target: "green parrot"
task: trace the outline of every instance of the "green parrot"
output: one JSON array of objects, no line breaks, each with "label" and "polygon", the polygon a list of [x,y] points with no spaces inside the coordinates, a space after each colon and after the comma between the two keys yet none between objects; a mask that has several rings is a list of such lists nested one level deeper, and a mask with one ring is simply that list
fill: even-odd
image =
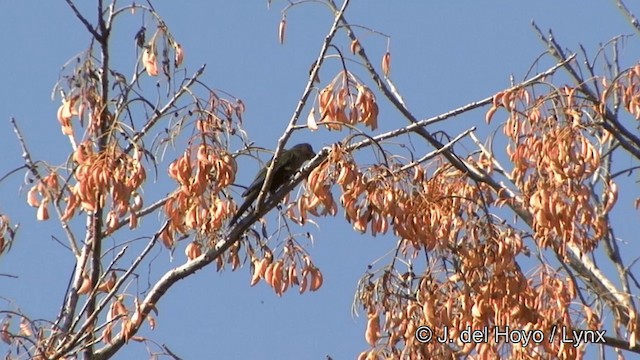
[{"label": "green parrot", "polygon": [[[305,162],[313,158],[315,153],[311,145],[307,143],[302,143],[296,145],[289,149],[283,151],[277,160],[272,172],[272,179],[268,191],[272,193],[276,192],[279,187],[287,183]],[[245,199],[235,215],[230,220],[229,226],[235,224],[238,219],[258,197],[266,176],[267,170],[273,160],[272,158],[257,174],[254,180],[242,194]]]}]

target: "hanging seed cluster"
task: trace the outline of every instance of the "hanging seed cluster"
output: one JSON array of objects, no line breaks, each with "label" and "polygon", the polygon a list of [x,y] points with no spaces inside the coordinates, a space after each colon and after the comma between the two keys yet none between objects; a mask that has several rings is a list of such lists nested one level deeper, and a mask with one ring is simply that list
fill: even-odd
[{"label": "hanging seed cluster", "polygon": [[75,69],[74,73],[67,77],[67,84],[70,89],[68,93],[63,97],[62,102],[57,112],[57,119],[60,124],[62,133],[69,136],[75,136],[73,119],[76,119],[80,126],[87,124],[87,138],[97,136],[107,128],[104,127],[113,124],[114,118],[103,101],[99,90],[101,85],[100,65],[95,63],[91,58],[88,58]]},{"label": "hanging seed cluster", "polygon": [[[316,99],[320,116],[320,120],[325,123],[328,130],[342,130],[344,124],[354,126],[360,122],[372,130],[377,130],[378,107],[374,93],[351,73],[347,71],[343,71],[334,78],[331,83],[321,90]],[[316,127],[315,108],[312,108],[308,120],[309,125],[312,129]]]},{"label": "hanging seed cluster", "polygon": [[465,199],[475,199],[480,195],[477,187],[463,180],[465,175],[444,164],[442,170],[427,179],[424,170],[417,165],[412,174],[408,172],[394,172],[384,166],[372,167],[365,173],[360,171],[350,154],[339,145],[334,145],[328,158],[311,172],[307,180],[307,191],[298,201],[299,218],[303,223],[308,212],[314,215],[336,215],[336,204],[331,190],[334,184],[338,185],[342,192],[340,203],[344,207],[346,219],[353,224],[354,229],[362,233],[369,232],[373,235],[384,234],[391,228],[397,236],[401,237],[405,245],[411,245],[418,249],[425,247],[432,250],[439,242],[445,242],[456,237],[453,229],[466,221],[466,217],[458,215],[461,209],[472,212],[477,206]]},{"label": "hanging seed cluster", "polygon": [[302,247],[297,244],[292,240],[288,240],[283,248],[283,254],[279,259],[275,259],[271,250],[264,246],[262,251],[263,255],[260,257],[250,250],[251,265],[253,270],[253,274],[249,285],[254,286],[262,280],[273,289],[277,296],[281,296],[289,289],[297,287],[301,295],[308,290],[312,291],[316,291],[323,285],[323,276],[319,268],[314,265],[310,257]]},{"label": "hanging seed cluster", "polygon": [[[482,359],[491,359],[503,353],[527,357],[530,352],[518,346],[453,343],[449,345],[434,343],[423,344],[416,340],[415,333],[419,326],[427,325],[435,329],[448,328],[453,339],[468,327],[505,326],[520,329],[549,331],[553,326],[567,325],[570,330],[569,306],[576,295],[567,280],[555,278],[543,271],[538,283],[530,282],[516,263],[516,257],[527,250],[518,231],[503,223],[495,224],[485,212],[484,204],[494,201],[487,191],[469,182],[467,175],[444,163],[428,178],[423,167],[417,166],[412,171],[396,172],[380,167],[361,172],[348,153],[336,144],[325,162],[309,175],[306,194],[299,200],[298,207],[304,220],[306,211],[315,214],[331,214],[334,202],[331,187],[337,183],[343,193],[340,200],[345,209],[345,215],[357,231],[374,235],[391,229],[401,239],[399,253],[411,260],[425,249],[436,256],[452,260],[449,268],[436,268],[435,264],[419,277],[410,273],[400,274],[386,268],[378,275],[368,274],[359,286],[357,301],[367,312],[365,339],[372,348],[360,354],[362,359],[403,358],[411,359],[430,358],[454,358],[460,354]],[[573,358],[577,351],[554,341],[541,348],[540,353],[557,354],[563,352],[561,358]],[[598,323],[593,316],[590,325],[597,329]],[[442,278],[434,278],[432,274],[450,274]]]},{"label": "hanging seed cluster", "polygon": [[[147,42],[145,28],[142,28],[136,35],[136,43],[142,50],[141,62],[147,74],[153,77],[158,76],[161,68],[167,79],[171,79],[171,64],[173,59],[173,67],[178,68],[184,60],[184,50],[168,31],[166,26],[161,22],[151,38]],[[158,66],[158,58],[160,55],[160,66]],[[173,52],[173,57],[170,56]]]},{"label": "hanging seed cluster", "polygon": [[[520,233],[504,223],[496,224],[486,212],[485,206],[502,206],[511,199],[492,193],[488,187],[470,182],[465,174],[445,163],[438,164],[436,172],[427,177],[423,166],[414,167],[413,173],[392,171],[393,167],[372,167],[365,172],[360,171],[349,154],[336,144],[326,160],[308,176],[307,191],[298,202],[299,219],[304,222],[307,212],[317,215],[335,215],[335,201],[331,190],[336,183],[342,191],[340,201],[345,209],[345,215],[357,231],[374,235],[392,229],[400,239],[400,253],[410,259],[424,250],[453,260],[448,268],[430,269],[413,280],[389,270],[376,277],[372,276],[359,288],[358,301],[366,310],[368,318],[365,339],[372,348],[361,354],[361,358],[450,358],[465,355],[480,359],[490,359],[507,354],[514,358],[536,358],[540,355],[568,360],[579,356],[579,350],[557,340],[540,345],[533,356],[530,349],[517,344],[422,344],[415,339],[415,329],[426,324],[435,329],[447,328],[454,339],[468,327],[474,329],[497,326],[549,334],[554,326],[569,331],[582,320],[583,328],[598,329],[601,320],[591,311],[575,313],[575,290],[570,280],[557,277],[552,270],[540,269],[538,281],[528,280],[517,265],[516,257],[527,252]],[[589,131],[597,106],[578,96],[575,89],[566,87],[535,101],[525,88],[497,94],[487,116],[489,122],[499,109],[506,109],[509,116],[502,130],[509,140],[507,152],[514,168],[508,175],[517,189],[517,198],[532,214],[533,240],[542,248],[551,247],[563,256],[568,243],[590,253],[606,231],[605,215],[612,210],[617,198],[617,186],[612,180],[602,183],[603,195],[600,199],[589,192],[589,181],[601,169],[600,147],[608,138],[605,131],[593,136]],[[489,172],[493,171],[493,159],[486,153],[465,161]],[[433,278],[432,274],[449,274],[443,278]]]},{"label": "hanging seed cluster", "polygon": [[[359,359],[386,359],[391,358],[414,359],[447,358],[493,359],[498,358],[534,359],[545,358],[574,359],[581,351],[557,338],[525,347],[520,344],[488,342],[460,342],[462,332],[469,329],[514,329],[545,334],[564,328],[570,332],[581,318],[584,324],[577,327],[589,329],[600,329],[600,319],[586,307],[572,310],[576,295],[570,280],[557,278],[553,269],[541,268],[532,276],[523,274],[514,259],[522,250],[522,240],[513,230],[486,222],[479,222],[475,227],[476,238],[461,236],[457,244],[450,244],[450,248],[436,247],[431,253],[436,257],[420,277],[409,271],[402,274],[386,267],[375,274],[368,274],[359,284],[358,303],[365,308],[368,319],[364,337],[371,348],[361,353]],[[416,332],[423,325],[433,330],[433,337],[446,337],[453,342],[444,344],[433,341],[425,343],[416,340]],[[451,263],[442,267],[443,258],[452,258]],[[483,235],[483,229],[491,229]],[[491,234],[494,238],[485,238]]]},{"label": "hanging seed cluster", "polygon": [[[594,127],[589,112],[594,113],[598,106],[581,98],[575,88],[564,87],[541,98],[533,100],[525,88],[497,94],[487,116],[488,122],[497,108],[504,108],[509,114],[503,129],[504,133],[510,141],[507,147],[507,153],[513,165],[511,177],[521,193],[525,204],[532,214],[536,241],[541,248],[552,247],[563,255],[567,244],[575,245],[589,253],[607,231],[605,216],[613,207],[617,198],[617,185],[612,181],[602,184],[605,196],[602,202],[591,193],[590,179],[601,166],[600,153],[588,131]],[[601,145],[608,139],[607,133],[594,139]]]},{"label": "hanging seed cluster", "polygon": [[[66,195],[64,199],[67,205],[61,217],[61,221],[67,221],[73,217],[76,210],[80,209],[88,213],[93,213],[99,208],[108,208],[105,224],[107,233],[112,231],[119,226],[122,218],[129,213],[130,228],[135,228],[137,224],[137,217],[135,212],[141,208],[142,200],[138,193],[140,187],[146,179],[146,172],[140,161],[141,153],[136,147],[131,156],[115,144],[110,145],[104,150],[100,152],[94,152],[90,142],[86,141],[78,145],[71,158],[77,168],[73,174],[76,183],[70,187],[66,187]],[[56,172],[51,172],[29,190],[27,197],[27,202],[30,206],[37,207],[37,220],[45,220],[49,218],[49,206],[57,197],[61,190],[58,176]]]},{"label": "hanging seed cluster", "polygon": [[[384,269],[381,274],[369,274],[359,285],[358,301],[368,313],[368,323],[364,338],[372,348],[360,354],[362,359],[397,358],[456,358],[463,356],[475,359],[513,358],[524,359],[554,358],[573,359],[581,356],[583,350],[562,342],[557,338],[528,346],[493,342],[463,343],[459,341],[459,334],[465,329],[506,328],[549,334],[554,330],[601,329],[601,320],[590,308],[576,303],[576,291],[571,280],[559,277],[554,269],[539,268],[535,277],[525,276],[516,262],[516,256],[527,252],[520,233],[505,223],[494,223],[479,204],[501,206],[510,201],[519,201],[532,215],[533,240],[542,248],[550,247],[563,256],[569,243],[588,254],[606,233],[608,226],[605,218],[617,201],[617,185],[611,180],[601,181],[602,197],[594,196],[589,183],[601,170],[600,150],[612,137],[592,120],[602,118],[601,105],[588,101],[575,88],[563,87],[535,100],[527,89],[521,88],[497,94],[485,118],[490,122],[500,108],[509,112],[503,131],[509,141],[506,152],[514,167],[507,175],[515,186],[516,200],[501,193],[495,198],[487,186],[468,184],[463,174],[443,166],[421,184],[412,184],[418,195],[408,192],[397,194],[393,201],[411,212],[407,216],[394,218],[394,230],[405,239],[413,239],[411,229],[424,220],[431,220],[415,230],[419,243],[410,242],[417,251],[423,247],[435,256],[450,260],[445,265],[433,259],[422,276],[407,275]],[[443,329],[447,328],[452,344],[422,343],[415,338],[415,331],[423,324],[435,330],[434,336],[444,336]],[[467,162],[491,173],[495,159],[484,153]],[[631,339],[635,339],[636,327],[631,325]],[[416,200],[405,207],[405,199]],[[446,208],[439,208],[438,203],[447,203]]]},{"label": "hanging seed cluster", "polygon": [[141,342],[146,340],[144,337],[131,335],[133,334],[132,329],[141,325],[144,320],[146,320],[151,330],[155,329],[156,325],[156,321],[154,317],[149,315],[144,318],[140,315],[142,311],[138,297],[133,297],[133,309],[129,309],[125,303],[125,296],[119,295],[112,301],[106,316],[106,324],[103,330],[101,339],[105,343],[111,343],[113,339],[113,331],[118,329],[117,325],[119,324],[119,334],[122,334],[124,341],[132,340]]},{"label": "hanging seed cluster", "polygon": [[[72,160],[76,168],[72,175],[76,182],[73,186],[61,188],[58,182],[58,175],[53,171],[35,184],[29,192],[27,201],[30,205],[38,208],[37,215],[38,220],[45,220],[49,218],[48,204],[62,196],[67,205],[61,218],[64,222],[70,220],[78,209],[91,213],[103,208],[109,207],[105,221],[107,234],[119,227],[123,217],[129,213],[129,227],[136,228],[138,220],[136,213],[142,206],[142,199],[138,191],[147,176],[141,162],[143,150],[138,144],[128,144],[126,149],[110,135],[115,130],[122,131],[119,116],[110,111],[111,104],[105,102],[101,94],[102,78],[113,74],[101,74],[101,65],[95,62],[93,57],[88,54],[71,73],[63,77],[69,90],[63,95],[62,104],[56,113],[63,134],[68,135],[74,144],[76,135],[75,128],[79,125],[86,128],[83,141],[75,147]],[[156,57],[158,46],[162,47],[162,69],[169,78],[169,49],[173,49],[175,57],[174,66],[179,67],[184,57],[183,49],[168,32],[165,26],[161,24],[146,46],[145,31],[140,31],[136,36],[137,43],[144,51],[142,56],[143,64],[149,75],[157,75]],[[115,82],[123,81],[116,76]]]},{"label": "hanging seed cluster", "polygon": [[[226,150],[229,136],[236,133],[245,108],[241,99],[231,100],[219,97],[216,93],[211,92],[208,100],[196,103],[191,113],[196,117],[195,132],[191,139],[199,144],[187,148],[181,157],[171,163],[168,170],[169,176],[177,183],[178,187],[169,198],[163,208],[169,222],[168,226],[159,236],[166,247],[173,248],[176,237],[195,233],[197,238],[185,248],[185,254],[189,260],[193,260],[214,244],[203,240],[208,239],[214,241],[220,237],[216,235],[220,230],[226,218],[235,211],[235,205],[224,194],[227,188],[234,183],[237,171],[237,164],[232,155]],[[235,244],[226,253],[233,270],[240,268],[239,245]],[[225,261],[221,255],[217,260],[218,271],[224,266]]]},{"label": "hanging seed cluster", "polygon": [[[233,210],[233,205],[229,200],[220,198],[220,191],[226,188],[234,182],[237,169],[236,163],[232,156],[222,149],[206,144],[200,144],[194,155],[192,149],[187,149],[183,155],[171,163],[169,167],[169,176],[178,183],[179,188],[167,201],[164,207],[164,211],[169,221],[169,226],[161,235],[162,242],[168,247],[173,247],[176,233],[185,234],[194,231],[200,234],[212,234],[221,228],[225,219]],[[196,249],[191,249],[196,252],[187,256],[191,258],[200,252]]]},{"label": "hanging seed cluster", "polygon": [[[602,94],[601,104],[606,104],[608,98],[612,97],[613,94],[617,94],[622,100],[622,102],[626,110],[638,120],[640,120],[640,88],[638,85],[640,82],[640,64],[638,64],[627,70],[625,74],[617,78],[612,84],[608,84],[606,79],[603,79],[603,83],[605,90]],[[604,108],[600,111],[603,112]]]}]

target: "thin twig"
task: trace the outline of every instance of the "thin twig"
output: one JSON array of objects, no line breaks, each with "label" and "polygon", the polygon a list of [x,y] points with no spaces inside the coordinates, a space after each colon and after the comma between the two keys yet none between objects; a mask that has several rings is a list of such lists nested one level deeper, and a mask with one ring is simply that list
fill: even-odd
[{"label": "thin twig", "polygon": [[190,79],[182,86],[178,92],[174,94],[172,98],[159,110],[155,110],[153,115],[142,128],[141,130],[134,135],[131,142],[124,152],[130,152],[133,147],[135,143],[147,133],[156,123],[159,119],[163,117],[168,110],[173,107],[176,102],[180,99],[183,94],[187,92],[190,87],[195,83],[199,76],[203,74],[206,65],[202,65]]},{"label": "thin twig", "polygon": [[453,147],[454,144],[468,135],[473,133],[476,129],[475,127],[471,127],[458,135],[451,140],[447,143],[441,148],[430,152],[417,160],[416,160],[401,167],[398,171],[400,172],[405,171],[422,163],[440,154],[445,151],[449,151],[449,149]]},{"label": "thin twig", "polygon": [[[589,88],[584,80],[572,66],[564,60],[568,59],[561,47],[555,39],[551,30],[547,39],[539,27],[532,21],[532,25],[537,32],[540,39],[547,47],[550,54],[560,61],[565,63],[564,69],[574,80],[581,92],[594,104],[600,104],[600,100],[591,88]],[[602,114],[603,120],[600,125],[612,135],[627,151],[638,159],[640,159],[640,138],[635,135],[620,123],[614,112],[611,111],[606,105]]]},{"label": "thin twig", "polygon": [[71,0],[65,0],[66,2],[72,10],[77,18],[82,22],[87,29],[96,40],[101,41],[102,37],[93,27],[89,22],[79,11]]},{"label": "thin twig", "polygon": [[[86,332],[90,326],[107,304],[115,295],[125,281],[126,281],[139,265],[156,243],[160,235],[169,225],[168,220],[159,231],[157,231],[147,245],[134,261],[132,264],[118,280],[111,290],[100,302],[93,313],[89,314],[84,324],[74,337],[65,343],[65,346],[58,348],[53,359],[57,359],[63,356],[73,348],[81,338],[82,334]],[[123,345],[124,341],[121,333],[118,337],[122,342],[115,348],[116,341],[100,349],[93,354],[95,360],[109,357]],[[111,349],[114,351],[108,356],[103,358],[106,349]],[[150,307],[142,317],[144,319],[151,309]],[[139,328],[139,324],[134,332]],[[144,310],[144,302],[142,307]],[[155,303],[150,306],[155,306]]]},{"label": "thin twig", "polygon": [[617,6],[630,23],[639,34],[640,34],[640,23],[633,13],[629,10],[623,2],[622,0],[615,0],[615,2]]},{"label": "thin twig", "polygon": [[[143,217],[152,213],[159,208],[163,206],[169,200],[169,196],[158,200],[152,204],[145,208],[135,212],[135,215],[139,218],[143,218]],[[132,216],[134,215],[130,214],[129,216],[121,221],[113,228],[109,231],[112,233],[125,226],[130,222]],[[104,233],[102,234],[105,236],[108,234]]]}]

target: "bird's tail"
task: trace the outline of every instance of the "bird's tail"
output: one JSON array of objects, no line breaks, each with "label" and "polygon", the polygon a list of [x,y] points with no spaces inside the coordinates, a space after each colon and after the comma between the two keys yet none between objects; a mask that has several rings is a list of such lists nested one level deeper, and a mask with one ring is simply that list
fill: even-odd
[{"label": "bird's tail", "polygon": [[257,196],[248,196],[239,208],[231,219],[229,223],[229,226],[233,226],[238,220],[246,211],[251,205]]}]

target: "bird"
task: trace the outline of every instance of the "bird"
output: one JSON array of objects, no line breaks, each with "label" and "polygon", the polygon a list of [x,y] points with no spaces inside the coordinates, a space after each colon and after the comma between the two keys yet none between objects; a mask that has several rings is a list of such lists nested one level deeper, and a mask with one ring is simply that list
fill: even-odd
[{"label": "bird", "polygon": [[[305,162],[311,159],[315,156],[315,152],[310,144],[306,143],[300,143],[289,149],[284,150],[278,158],[272,171],[272,178],[268,190],[271,194],[275,192],[283,185],[287,183]],[[257,198],[264,183],[268,168],[273,161],[273,157],[257,174],[252,182],[242,194],[244,201],[230,221],[229,226],[235,224],[238,220]]]}]

